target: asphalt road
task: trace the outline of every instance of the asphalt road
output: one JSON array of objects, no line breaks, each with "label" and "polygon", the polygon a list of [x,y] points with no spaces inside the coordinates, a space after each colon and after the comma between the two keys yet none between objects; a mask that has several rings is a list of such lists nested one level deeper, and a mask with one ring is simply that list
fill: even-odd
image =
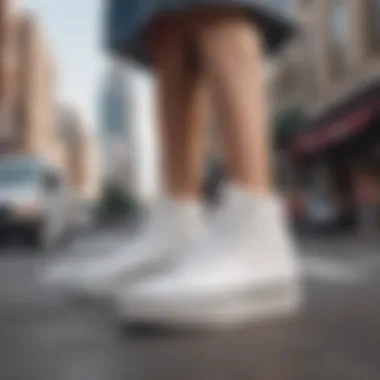
[{"label": "asphalt road", "polygon": [[302,243],[302,264],[308,301],[300,315],[292,319],[262,323],[244,330],[226,333],[189,335],[153,332],[137,335],[128,335],[115,320],[111,312],[101,305],[78,305],[39,286],[37,279],[39,270],[57,257],[113,251],[125,242],[124,234],[103,232],[84,237],[48,257],[36,256],[16,248],[4,248],[0,258],[0,380],[139,380],[158,379],[225,380],[255,379],[262,380],[378,380],[380,376],[380,286],[380,258],[378,241],[366,242],[350,238]]}]

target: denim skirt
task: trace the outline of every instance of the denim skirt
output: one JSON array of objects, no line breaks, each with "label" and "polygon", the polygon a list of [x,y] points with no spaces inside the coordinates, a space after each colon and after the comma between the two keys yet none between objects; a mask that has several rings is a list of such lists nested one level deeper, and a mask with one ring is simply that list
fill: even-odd
[{"label": "denim skirt", "polygon": [[145,30],[157,17],[171,12],[188,11],[195,7],[207,6],[218,7],[230,7],[234,6],[247,9],[247,14],[252,17],[252,21],[258,23],[264,34],[267,49],[269,53],[274,53],[295,33],[295,18],[291,7],[292,0],[106,0],[105,40],[106,48],[113,54],[129,58],[143,64],[150,64],[149,56],[142,35]]}]

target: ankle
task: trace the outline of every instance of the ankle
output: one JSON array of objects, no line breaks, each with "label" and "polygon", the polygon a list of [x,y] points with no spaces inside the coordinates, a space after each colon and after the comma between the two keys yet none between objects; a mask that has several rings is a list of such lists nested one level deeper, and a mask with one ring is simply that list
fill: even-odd
[{"label": "ankle", "polygon": [[234,184],[234,186],[244,190],[245,191],[254,194],[262,196],[267,196],[272,195],[274,191],[269,181],[261,181],[250,179],[234,177],[232,177],[230,182]]},{"label": "ankle", "polygon": [[235,179],[230,181],[226,184],[226,188],[236,189],[233,191],[238,192],[244,194],[247,196],[256,196],[265,198],[274,196],[274,190],[269,186],[267,186],[263,184],[251,183],[246,181],[236,180]]}]

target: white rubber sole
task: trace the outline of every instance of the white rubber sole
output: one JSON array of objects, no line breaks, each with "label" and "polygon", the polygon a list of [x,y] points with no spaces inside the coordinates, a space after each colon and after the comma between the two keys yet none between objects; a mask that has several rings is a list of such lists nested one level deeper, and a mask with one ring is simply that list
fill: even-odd
[{"label": "white rubber sole", "polygon": [[130,269],[126,272],[121,271],[112,275],[96,276],[90,277],[86,280],[85,278],[75,280],[71,284],[66,286],[66,288],[72,297],[90,301],[113,301],[115,295],[119,289],[139,281],[144,278],[167,271],[173,263],[169,260],[156,259],[158,260],[151,260],[138,268]]},{"label": "white rubber sole", "polygon": [[232,328],[274,318],[290,317],[300,310],[303,298],[300,284],[287,284],[282,286],[258,290],[243,295],[233,295],[217,300],[211,299],[188,303],[180,302],[176,305],[161,303],[149,304],[141,302],[132,303],[120,301],[116,303],[117,312],[121,321],[133,327],[135,325],[142,326],[193,329],[217,329]]}]

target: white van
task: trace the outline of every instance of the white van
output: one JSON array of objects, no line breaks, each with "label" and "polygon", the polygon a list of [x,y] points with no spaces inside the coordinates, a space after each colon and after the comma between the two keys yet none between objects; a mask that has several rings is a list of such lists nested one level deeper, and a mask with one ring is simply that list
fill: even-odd
[{"label": "white van", "polygon": [[51,246],[62,237],[67,227],[69,203],[69,190],[64,175],[43,159],[29,156],[11,156],[0,160],[0,230],[2,234],[17,232],[31,245],[37,248],[46,248]]}]

